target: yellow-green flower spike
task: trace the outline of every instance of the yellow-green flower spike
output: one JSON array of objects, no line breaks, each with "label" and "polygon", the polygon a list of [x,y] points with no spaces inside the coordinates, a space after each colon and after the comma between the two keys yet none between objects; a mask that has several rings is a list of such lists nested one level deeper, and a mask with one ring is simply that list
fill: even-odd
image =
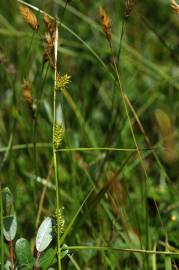
[{"label": "yellow-green flower spike", "polygon": [[54,145],[55,149],[58,149],[63,139],[64,130],[63,129],[62,125],[57,124],[55,125],[54,134]]},{"label": "yellow-green flower spike", "polygon": [[59,230],[60,236],[64,231],[64,227],[65,221],[63,216],[62,209],[58,208],[60,209],[56,209],[55,212],[54,217],[53,215],[54,219],[54,230],[56,234],[58,230],[58,224],[57,220],[59,220]]},{"label": "yellow-green flower spike", "polygon": [[67,75],[68,74],[62,75],[59,73],[57,75],[57,80],[56,84],[57,86],[56,90],[62,90],[62,91],[67,89],[68,85],[69,85],[71,76]]}]

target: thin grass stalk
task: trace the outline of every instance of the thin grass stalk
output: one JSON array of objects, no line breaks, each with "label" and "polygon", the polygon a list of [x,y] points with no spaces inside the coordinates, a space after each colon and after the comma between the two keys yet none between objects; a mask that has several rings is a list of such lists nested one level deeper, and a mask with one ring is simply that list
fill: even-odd
[{"label": "thin grass stalk", "polygon": [[1,237],[0,235],[1,241],[0,239],[1,243],[1,269],[4,269],[4,243],[3,228],[3,213],[2,198],[2,188],[0,183],[0,223],[1,227],[0,225],[1,231]]},{"label": "thin grass stalk", "polygon": [[[56,195],[56,204],[57,214],[59,211],[59,188],[58,177],[57,162],[57,158],[55,144],[55,136],[56,118],[56,101],[57,75],[57,62],[58,44],[58,24],[56,23],[55,35],[54,52],[54,80],[53,99],[53,153],[54,171],[55,177]],[[58,269],[61,270],[61,261],[60,257],[61,257],[60,238],[60,226],[59,215],[57,215],[57,249],[58,265]]]},{"label": "thin grass stalk", "polygon": [[[136,121],[140,129],[149,148],[150,150],[151,148],[151,152],[157,162],[157,163],[159,167],[162,171],[166,177],[169,183],[170,183],[170,180],[168,175],[159,158],[156,152],[156,149],[152,147],[152,144],[141,122],[132,105],[129,100],[127,96],[125,94],[125,98],[128,105],[130,109],[133,114]],[[163,232],[164,230],[165,235],[167,235],[167,230],[162,220],[159,209],[157,205],[156,201],[153,202],[155,202],[155,206],[157,210],[160,220],[160,222],[162,226]]]},{"label": "thin grass stalk", "polygon": [[[113,151],[130,152],[135,152],[138,150],[135,148],[126,148],[108,147],[94,147],[90,148],[86,147],[74,147],[72,148],[64,148],[58,149],[55,151],[60,152],[66,152],[85,151]],[[25,149],[33,148],[33,144],[31,143],[27,144],[23,144],[13,145],[12,148],[13,151],[22,150],[27,150]],[[139,150],[144,152],[148,151],[150,152],[163,149],[164,150],[168,150],[164,147],[161,147],[160,143],[155,144],[157,145],[152,146],[149,148],[142,148]],[[51,143],[36,143],[36,147],[39,148],[53,148]],[[0,153],[6,152],[8,148],[8,146],[0,148]],[[161,141],[162,143],[162,140]]]},{"label": "thin grass stalk", "polygon": [[179,252],[167,251],[161,251],[149,250],[141,249],[123,248],[115,248],[108,246],[68,246],[65,248],[63,248],[63,250],[67,250],[65,249],[77,251],[92,250],[101,250],[105,251],[120,252],[134,253],[145,254],[151,255],[156,254],[156,255],[173,256],[179,256]]},{"label": "thin grass stalk", "polygon": [[74,258],[73,255],[68,254],[68,257],[75,268],[75,269],[80,270],[81,270],[81,269]]},{"label": "thin grass stalk", "polygon": [[[157,270],[157,258],[156,254],[153,254],[152,257],[152,270]],[[153,249],[156,253],[156,251],[157,245],[155,242]]]},{"label": "thin grass stalk", "polygon": [[[112,40],[108,39],[109,46],[110,48],[113,61],[114,71],[115,69],[116,78],[120,93],[124,107],[125,111],[128,121],[131,132],[135,146],[136,146],[137,152],[139,159],[141,162],[142,169],[143,169],[146,180],[149,180],[149,178],[144,165],[142,156],[136,139],[132,124],[129,113],[127,103],[125,99],[125,95],[124,91],[122,87],[121,81],[118,69],[116,62],[114,53],[111,41]],[[145,242],[146,249],[148,249],[149,241],[149,233],[148,214],[147,195],[147,185],[145,180],[144,185],[144,191],[145,209],[145,239],[146,237]],[[149,262],[147,257],[147,269],[149,269]]]}]

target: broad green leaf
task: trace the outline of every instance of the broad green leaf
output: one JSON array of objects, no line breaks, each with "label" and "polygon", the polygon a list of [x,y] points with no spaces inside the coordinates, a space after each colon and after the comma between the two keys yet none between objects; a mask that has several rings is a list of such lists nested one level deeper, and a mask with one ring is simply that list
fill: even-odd
[{"label": "broad green leaf", "polygon": [[34,264],[35,260],[31,252],[31,249],[29,243],[26,239],[22,238],[21,238],[17,240],[15,248],[16,252],[17,259],[20,265],[23,265],[20,267],[29,267],[31,269]]},{"label": "broad green leaf", "polygon": [[40,268],[41,266],[43,270],[48,269],[48,267],[52,265],[57,261],[55,257],[56,255],[57,249],[55,248],[51,248],[49,249],[40,257],[39,262]]},{"label": "broad green leaf", "polygon": [[36,248],[38,252],[42,252],[43,251],[48,247],[51,242],[53,238],[53,221],[51,217],[47,217],[41,224],[38,230],[36,238]]},{"label": "broad green leaf", "polygon": [[8,242],[9,241],[10,241],[14,239],[16,234],[17,228],[17,223],[16,216],[15,214],[10,216],[5,216],[3,219],[3,230],[4,236]]}]

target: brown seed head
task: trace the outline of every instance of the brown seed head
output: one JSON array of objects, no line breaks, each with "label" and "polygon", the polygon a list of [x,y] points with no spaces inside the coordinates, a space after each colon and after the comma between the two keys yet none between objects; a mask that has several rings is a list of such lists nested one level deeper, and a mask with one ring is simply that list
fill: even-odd
[{"label": "brown seed head", "polygon": [[112,35],[111,28],[112,26],[111,21],[109,17],[106,12],[102,6],[100,6],[99,11],[100,20],[102,28],[103,28],[103,32],[104,32],[108,40],[110,40]]},{"label": "brown seed head", "polygon": [[44,62],[50,61],[49,62],[52,67],[52,65],[54,57],[54,41],[50,34],[48,33],[46,33],[45,37],[46,43],[46,47],[44,49],[43,58]]},{"label": "brown seed head", "polygon": [[53,36],[55,32],[56,27],[56,23],[54,19],[53,21],[48,15],[44,14],[43,15],[44,23],[45,23],[51,36]]},{"label": "brown seed head", "polygon": [[135,0],[125,0],[125,18],[128,18],[131,14],[134,6]]},{"label": "brown seed head", "polygon": [[178,15],[179,13],[179,6],[176,2],[175,0],[171,0],[171,7],[175,13],[176,12]]},{"label": "brown seed head", "polygon": [[23,86],[23,95],[24,99],[29,106],[30,107],[32,108],[33,100],[32,96],[32,92],[29,81],[25,80],[24,79]]},{"label": "brown seed head", "polygon": [[44,50],[43,57],[44,62],[46,62],[48,61],[51,67],[54,69],[54,49],[55,37],[56,25],[56,21],[50,18],[48,15],[44,14],[43,13],[43,17],[45,25],[47,26],[48,32],[45,36],[46,44],[46,46]]},{"label": "brown seed head", "polygon": [[30,25],[34,30],[37,30],[39,26],[38,21],[36,16],[28,7],[21,4],[19,4],[19,9],[22,16],[26,23]]}]

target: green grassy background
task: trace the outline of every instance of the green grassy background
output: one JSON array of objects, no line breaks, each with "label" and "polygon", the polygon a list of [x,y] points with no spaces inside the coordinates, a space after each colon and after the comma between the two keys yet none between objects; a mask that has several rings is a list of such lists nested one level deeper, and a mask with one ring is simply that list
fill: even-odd
[{"label": "green grassy background", "polygon": [[[64,10],[64,2],[60,0],[47,1],[27,1],[52,15],[58,14],[64,25],[59,26],[58,69],[62,74],[70,74],[71,80],[68,91],[59,95],[57,101],[57,121],[64,124],[65,134],[61,148],[110,147],[129,150],[113,151],[100,150],[92,151],[58,151],[58,163],[60,198],[66,225],[67,226],[93,187],[94,191],[85,204],[65,242],[70,246],[109,246],[113,248],[123,248],[157,250],[178,250],[179,228],[178,172],[179,150],[178,146],[179,96],[178,72],[179,54],[178,40],[179,28],[179,17],[172,12],[169,1],[136,1],[130,17],[124,20],[125,5],[124,1],[95,1],[89,0],[71,1]],[[0,178],[2,185],[10,188],[14,196],[18,225],[17,237],[25,237],[33,244],[36,230],[35,225],[38,207],[44,184],[49,175],[49,184],[44,201],[41,218],[53,214],[55,209],[55,185],[53,169],[49,174],[52,161],[52,119],[53,73],[47,64],[43,65],[44,35],[46,31],[41,14],[36,12],[40,26],[37,32],[32,31],[24,22],[19,13],[16,2],[12,0],[6,1],[2,0],[0,4],[0,131],[0,145],[1,169]],[[79,269],[155,269],[179,269],[178,256],[171,257],[170,268],[167,266],[165,257],[161,255],[146,256],[140,253],[86,250],[73,253]],[[144,167],[148,175],[147,180],[136,151],[131,151],[135,146],[119,90],[112,76],[113,72],[111,51],[99,24],[98,9],[102,3],[111,19],[113,37],[112,42],[123,88],[155,149],[155,156],[150,149],[129,106],[129,113],[138,145],[140,149]],[[34,121],[22,95],[22,84],[24,79],[29,80],[32,86],[34,102],[38,101],[38,113],[36,126],[34,130]],[[34,154],[33,141],[38,143]],[[4,257],[8,258],[8,249],[6,248]],[[68,269],[75,269],[71,262]],[[146,203],[148,211],[146,216]]]}]

